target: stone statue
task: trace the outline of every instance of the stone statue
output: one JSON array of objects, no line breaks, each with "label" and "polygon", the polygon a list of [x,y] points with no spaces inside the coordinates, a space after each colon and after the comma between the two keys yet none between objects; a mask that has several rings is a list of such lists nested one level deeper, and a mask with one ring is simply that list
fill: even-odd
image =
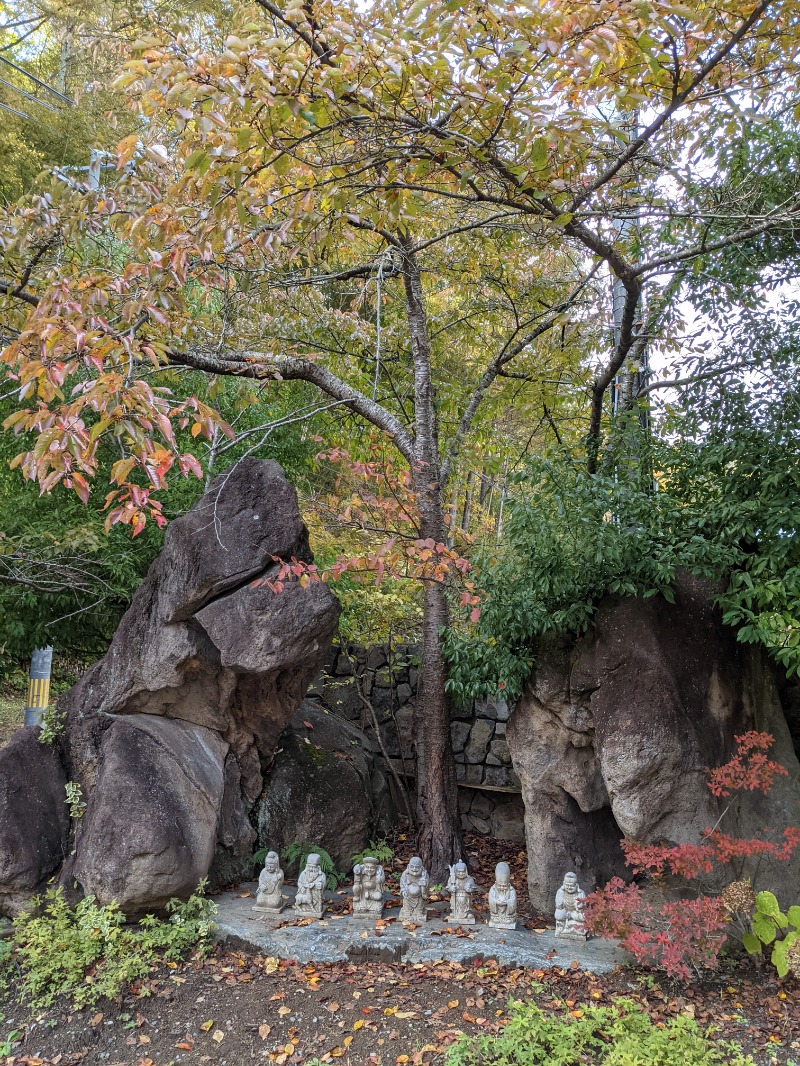
[{"label": "stone statue", "polygon": [[361,863],[354,866],[353,909],[353,915],[368,918],[381,918],[383,908],[384,870],[374,857],[366,856]]},{"label": "stone statue", "polygon": [[585,923],[583,913],[583,902],[587,896],[579,886],[577,876],[574,872],[569,872],[565,875],[563,885],[557,890],[555,905],[556,937],[586,941]]},{"label": "stone statue", "polygon": [[280,914],[286,904],[281,892],[284,882],[284,874],[280,866],[278,853],[271,851],[266,855],[264,867],[259,877],[258,889],[255,910],[268,916]]},{"label": "stone statue", "polygon": [[500,929],[515,929],[517,912],[517,894],[510,881],[511,873],[509,865],[504,862],[499,862],[495,870],[495,883],[489,891],[489,908],[490,914],[488,922],[489,926]]},{"label": "stone statue", "polygon": [[411,858],[407,867],[401,875],[400,889],[403,902],[399,917],[400,922],[425,922],[427,918],[426,904],[429,881],[429,876],[423,865],[421,858],[415,856]]},{"label": "stone statue", "polygon": [[471,908],[471,897],[475,889],[475,882],[468,872],[466,864],[462,861],[450,867],[450,875],[447,886],[451,898],[450,911],[445,920],[449,922],[457,922],[463,924],[475,924],[476,920]]},{"label": "stone statue", "polygon": [[299,916],[321,918],[323,913],[326,876],[320,866],[320,856],[315,853],[310,853],[307,859],[305,868],[299,875],[294,907],[295,911]]}]

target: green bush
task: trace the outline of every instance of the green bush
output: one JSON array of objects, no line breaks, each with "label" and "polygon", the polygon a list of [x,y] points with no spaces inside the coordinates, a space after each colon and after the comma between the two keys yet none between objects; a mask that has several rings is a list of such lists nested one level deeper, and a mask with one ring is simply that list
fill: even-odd
[{"label": "green bush", "polygon": [[70,995],[76,1008],[91,1006],[103,997],[116,998],[130,982],[145,977],[159,960],[179,960],[193,949],[207,950],[216,906],[201,894],[205,885],[187,901],[173,900],[166,906],[170,917],[165,921],[148,914],[138,924],[128,924],[117,903],[100,906],[93,896],[86,897],[73,909],[67,902],[61,889],[48,890],[43,900],[35,899],[32,908],[15,919],[11,950],[0,958],[0,977],[4,986],[17,988],[29,1006],[34,1009],[50,1006],[58,995]]},{"label": "green bush", "polygon": [[570,1012],[559,1014],[546,1013],[534,1003],[511,1000],[509,1020],[498,1035],[463,1036],[449,1049],[445,1066],[753,1066],[753,1060],[731,1044],[715,1044],[703,1034],[692,1019],[681,1017],[669,1020],[663,1028],[657,1028],[643,1009],[630,1000],[620,1000],[612,1006],[586,1006],[577,1018]]}]

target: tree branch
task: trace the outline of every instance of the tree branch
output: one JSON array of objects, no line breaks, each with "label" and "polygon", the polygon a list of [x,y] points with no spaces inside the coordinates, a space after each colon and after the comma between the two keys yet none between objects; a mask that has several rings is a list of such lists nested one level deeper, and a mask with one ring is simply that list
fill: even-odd
[{"label": "tree branch", "polygon": [[288,356],[268,356],[245,353],[223,356],[194,350],[185,352],[169,351],[168,358],[170,365],[184,366],[205,372],[235,377],[245,377],[261,380],[303,380],[315,385],[322,391],[364,418],[390,437],[409,463],[414,463],[415,442],[413,437],[391,412],[342,380],[324,367],[308,359]]},{"label": "tree branch", "polygon": [[721,46],[703,65],[684,90],[674,95],[668,107],[655,118],[638,137],[633,140],[625,151],[578,196],[573,200],[572,211],[576,209],[617,174],[650,140],[688,99],[695,90],[728,55],[766,11],[772,0],[760,0],[755,9],[725,44]]}]

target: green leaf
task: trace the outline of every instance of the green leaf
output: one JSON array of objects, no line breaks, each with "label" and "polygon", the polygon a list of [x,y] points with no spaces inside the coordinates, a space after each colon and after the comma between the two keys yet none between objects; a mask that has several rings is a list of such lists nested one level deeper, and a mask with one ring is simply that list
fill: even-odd
[{"label": "green leaf", "polygon": [[756,901],[757,911],[765,915],[776,918],[780,915],[780,908],[777,899],[774,894],[768,891],[760,891],[756,897]]},{"label": "green leaf", "polygon": [[759,915],[753,920],[752,927],[753,932],[761,942],[767,945],[773,942],[776,936],[776,925],[774,919],[767,915]]},{"label": "green leaf", "polygon": [[751,933],[745,933],[742,938],[742,943],[747,952],[752,955],[758,955],[761,951],[761,943],[757,937]]},{"label": "green leaf", "polygon": [[198,149],[187,158],[185,165],[186,170],[198,169],[204,174],[210,164],[210,160],[205,149]]},{"label": "green leaf", "polygon": [[787,915],[788,920],[796,929],[800,929],[800,906],[794,905],[788,908]]}]

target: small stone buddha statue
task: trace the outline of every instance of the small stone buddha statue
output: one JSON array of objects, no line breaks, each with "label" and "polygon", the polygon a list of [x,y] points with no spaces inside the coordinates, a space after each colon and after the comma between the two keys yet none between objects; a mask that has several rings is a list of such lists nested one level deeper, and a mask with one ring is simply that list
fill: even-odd
[{"label": "small stone buddha statue", "polygon": [[308,855],[304,870],[299,875],[294,905],[294,910],[299,916],[321,918],[323,913],[324,903],[324,892],[326,884],[326,876],[320,865],[320,857],[316,852]]},{"label": "small stone buddha statue", "polygon": [[427,913],[426,906],[429,881],[429,876],[420,857],[411,858],[406,868],[401,875],[400,889],[403,902],[399,917],[400,922],[418,923],[427,921]]},{"label": "small stone buddha statue", "polygon": [[562,886],[557,890],[555,905],[556,937],[585,941],[586,937],[585,921],[583,914],[583,902],[587,896],[579,886],[577,876],[574,872],[568,872],[565,876]]},{"label": "small stone buddha statue", "polygon": [[282,896],[282,889],[284,882],[284,874],[280,866],[278,853],[271,851],[266,855],[264,867],[259,877],[258,888],[255,910],[267,916],[278,915],[284,908],[286,904]]},{"label": "small stone buddha statue", "polygon": [[369,918],[380,918],[383,910],[384,869],[373,856],[366,856],[363,861],[354,867],[353,908],[354,916]]},{"label": "small stone buddha statue", "polygon": [[517,894],[511,882],[511,873],[509,865],[504,862],[499,862],[495,870],[495,882],[489,892],[489,909],[490,913],[488,925],[494,928],[512,930],[516,928],[517,906]]},{"label": "small stone buddha statue", "polygon": [[475,924],[476,920],[471,908],[471,900],[472,894],[475,890],[475,882],[468,872],[466,864],[462,861],[450,867],[450,875],[447,886],[450,896],[450,913],[445,919],[450,922],[457,922],[461,924]]}]

